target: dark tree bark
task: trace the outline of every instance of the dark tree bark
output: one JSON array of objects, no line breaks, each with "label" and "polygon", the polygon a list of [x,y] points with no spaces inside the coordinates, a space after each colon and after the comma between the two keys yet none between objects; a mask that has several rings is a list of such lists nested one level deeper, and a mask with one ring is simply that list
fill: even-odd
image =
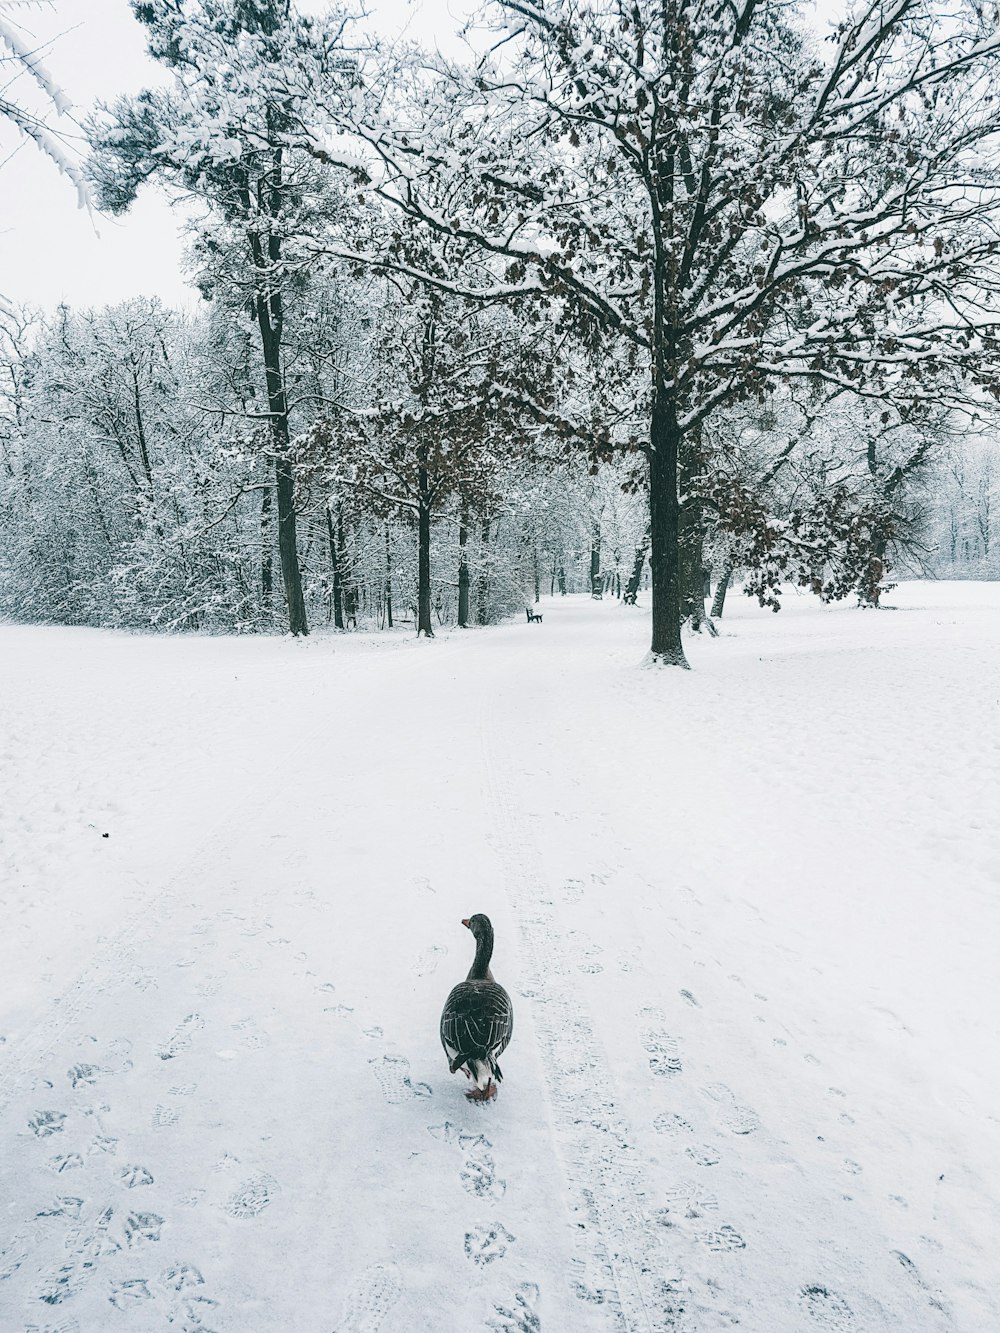
[{"label": "dark tree bark", "polygon": [[467,556],[468,526],[469,521],[468,504],[463,496],[460,505],[459,530],[458,598],[458,627],[468,627],[470,615],[470,575]]},{"label": "dark tree bark", "polygon": [[592,527],[590,558],[590,581],[592,597],[600,597],[602,593],[600,570],[601,558],[601,531],[599,523],[595,522]]},{"label": "dark tree bark", "polygon": [[385,594],[387,625],[389,629],[393,629],[392,598],[392,565],[389,528],[387,523],[385,530],[386,573],[385,586]]},{"label": "dark tree bark", "polygon": [[724,566],[716,587],[715,594],[711,605],[710,614],[713,619],[722,618],[728,588],[734,571],[734,566],[732,562],[727,560]]},{"label": "dark tree bark", "polygon": [[564,566],[561,563],[558,568],[557,579],[559,591],[561,596],[567,596],[566,578]]},{"label": "dark tree bark", "polygon": [[540,603],[540,569],[537,545],[533,545],[532,555],[533,559],[534,599],[535,604]]},{"label": "dark tree bark", "polygon": [[337,538],[332,514],[328,505],[326,515],[332,573],[332,604],[334,623],[337,629],[344,629],[342,578],[341,574]]},{"label": "dark tree bark", "polygon": [[272,492],[271,487],[267,486],[262,493],[260,526],[261,544],[261,590],[263,603],[268,613],[272,613],[273,572],[271,522]]},{"label": "dark tree bark", "polygon": [[430,556],[431,552],[431,520],[432,498],[427,467],[422,465],[418,470],[418,578],[417,635],[434,636],[432,621]]},{"label": "dark tree bark", "polygon": [[[288,412],[281,365],[282,303],[279,291],[258,291],[254,304],[261,337],[272,439],[274,444],[277,500],[279,557],[287,606],[290,632],[294,635],[308,635],[308,628],[297,548],[294,497],[294,470],[289,455],[289,431]],[[280,259],[280,243],[273,234],[269,239],[269,257],[265,259],[260,238],[252,235],[251,244],[255,265],[260,271],[268,263],[276,265]]]},{"label": "dark tree bark", "polygon": [[488,557],[490,537],[490,521],[488,515],[483,520],[481,534],[480,569],[477,590],[477,620],[480,625],[486,625],[488,621]]},{"label": "dark tree bark", "polygon": [[652,632],[651,653],[653,660],[665,665],[688,666],[681,641],[681,602],[678,554],[679,514],[677,479],[679,436],[675,404],[663,385],[657,385],[652,413],[650,467],[650,556],[652,576]]},{"label": "dark tree bark", "polygon": [[627,582],[623,600],[627,604],[635,606],[650,543],[650,531],[648,525],[642,540],[636,549],[632,570]]}]

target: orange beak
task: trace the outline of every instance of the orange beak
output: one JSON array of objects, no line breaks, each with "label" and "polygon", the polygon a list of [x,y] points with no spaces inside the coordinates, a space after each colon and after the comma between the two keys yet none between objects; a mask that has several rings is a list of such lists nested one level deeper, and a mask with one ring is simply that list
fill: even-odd
[{"label": "orange beak", "polygon": [[462,919],[461,924],[469,929],[470,926],[470,919]]}]

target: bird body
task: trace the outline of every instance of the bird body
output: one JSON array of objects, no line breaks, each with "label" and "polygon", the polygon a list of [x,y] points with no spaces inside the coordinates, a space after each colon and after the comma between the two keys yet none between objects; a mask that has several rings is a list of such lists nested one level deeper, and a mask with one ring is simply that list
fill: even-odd
[{"label": "bird body", "polygon": [[472,1100],[486,1101],[497,1096],[497,1086],[503,1078],[498,1061],[510,1041],[513,1027],[513,1008],[507,991],[495,981],[489,967],[493,948],[493,929],[488,917],[478,914],[462,922],[474,933],[477,943],[475,960],[466,980],[455,986],[447,997],[441,1017],[440,1034],[451,1072],[463,1069],[475,1085],[466,1095]]}]

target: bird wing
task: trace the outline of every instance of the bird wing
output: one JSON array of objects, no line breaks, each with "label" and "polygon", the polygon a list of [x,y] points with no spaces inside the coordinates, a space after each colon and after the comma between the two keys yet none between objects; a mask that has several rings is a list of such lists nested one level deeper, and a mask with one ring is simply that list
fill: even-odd
[{"label": "bird wing", "polygon": [[513,1012],[510,999],[505,990],[495,982],[462,982],[451,991],[445,1004],[441,1020],[441,1041],[450,1058],[490,1055],[495,1059],[505,1050],[511,1038],[513,1026]]}]

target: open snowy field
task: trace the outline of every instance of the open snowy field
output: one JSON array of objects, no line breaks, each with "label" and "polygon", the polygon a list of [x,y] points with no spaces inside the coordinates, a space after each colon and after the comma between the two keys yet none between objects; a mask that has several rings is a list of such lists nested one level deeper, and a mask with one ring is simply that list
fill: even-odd
[{"label": "open snowy field", "polygon": [[[720,640],[691,642],[692,673],[639,671],[648,627],[643,612],[577,598],[543,602],[544,623],[451,634],[430,643],[367,634],[292,640],[139,637],[80,630],[0,626],[0,1331],[245,1333],[687,1333],[993,1333],[1000,1325],[1000,968],[1000,584],[902,584],[877,614],[792,596],[778,617],[731,595]],[[514,997],[515,1029],[497,1102],[476,1107],[447,1069],[436,1031],[444,995],[469,969],[473,943],[460,918],[490,914],[498,936],[493,971]]]}]

